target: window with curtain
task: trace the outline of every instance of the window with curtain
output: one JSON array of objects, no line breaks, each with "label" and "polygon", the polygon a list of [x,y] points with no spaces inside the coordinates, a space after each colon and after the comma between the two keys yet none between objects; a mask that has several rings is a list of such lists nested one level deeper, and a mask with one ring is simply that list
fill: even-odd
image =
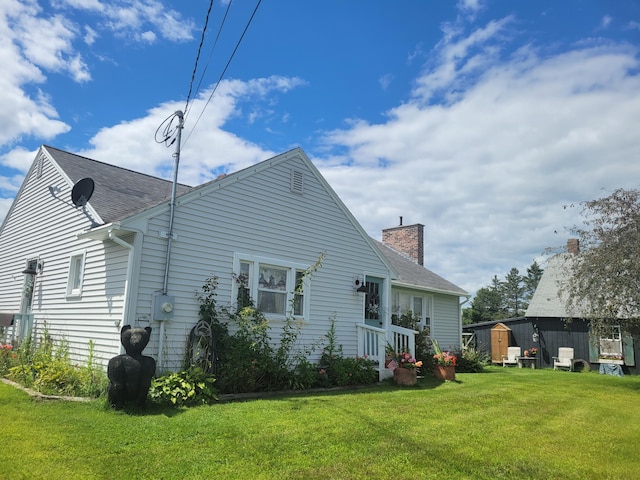
[{"label": "window with curtain", "polygon": [[242,308],[253,303],[263,314],[283,317],[289,314],[299,317],[305,316],[307,293],[307,288],[304,284],[304,269],[287,262],[280,262],[276,260],[247,256],[236,255],[237,259],[235,276],[236,280],[236,287],[235,292],[238,308]]}]

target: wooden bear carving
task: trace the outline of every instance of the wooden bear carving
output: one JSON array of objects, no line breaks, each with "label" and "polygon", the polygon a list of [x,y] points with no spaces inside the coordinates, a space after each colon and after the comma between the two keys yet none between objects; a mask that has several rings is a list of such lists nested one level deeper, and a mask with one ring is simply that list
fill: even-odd
[{"label": "wooden bear carving", "polygon": [[108,389],[108,401],[114,408],[121,409],[125,403],[134,403],[141,407],[145,406],[148,393],[156,367],[156,361],[151,357],[142,355],[142,352],[149,342],[152,327],[140,328],[133,328],[129,325],[124,325],[121,330],[121,342],[125,349],[126,353],[112,358],[109,362],[107,372],[110,383]]}]

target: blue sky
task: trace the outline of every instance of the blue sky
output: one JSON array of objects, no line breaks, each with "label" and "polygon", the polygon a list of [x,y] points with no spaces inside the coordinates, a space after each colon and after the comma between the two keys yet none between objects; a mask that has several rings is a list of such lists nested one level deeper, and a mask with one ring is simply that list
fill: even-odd
[{"label": "blue sky", "polygon": [[[425,265],[471,293],[515,267],[523,271],[549,247],[563,246],[569,235],[566,229],[580,221],[579,209],[562,207],[603,196],[618,188],[640,188],[640,3],[633,1],[494,1],[262,0],[220,84],[211,95],[259,1],[214,2],[186,117],[179,180],[194,185],[247,166],[297,146],[302,147],[370,235],[379,239],[381,229],[398,225],[398,221],[426,224]],[[209,1],[117,0],[3,0],[0,7],[0,219],[4,218],[40,145],[46,144],[118,165],[171,179],[172,151],[154,141],[155,130],[174,111],[184,109]]]}]

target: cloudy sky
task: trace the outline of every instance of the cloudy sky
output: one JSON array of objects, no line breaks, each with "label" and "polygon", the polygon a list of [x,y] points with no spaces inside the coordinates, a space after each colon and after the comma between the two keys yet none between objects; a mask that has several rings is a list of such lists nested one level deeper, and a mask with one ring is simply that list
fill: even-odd
[{"label": "cloudy sky", "polygon": [[522,272],[548,248],[566,244],[568,227],[580,222],[579,209],[563,207],[606,195],[618,188],[640,188],[640,3],[634,0],[496,1],[269,0],[214,1],[204,38],[202,34],[210,4],[209,0],[3,0],[0,4],[0,220],[4,217],[40,145],[44,144],[171,179],[173,150],[154,140],[159,126],[176,110],[186,111],[180,171],[181,182],[195,185],[298,146],[302,147],[370,235],[379,240],[381,229],[398,225],[398,220],[426,225],[425,265],[470,292],[489,284],[494,275],[502,277],[514,266]]}]

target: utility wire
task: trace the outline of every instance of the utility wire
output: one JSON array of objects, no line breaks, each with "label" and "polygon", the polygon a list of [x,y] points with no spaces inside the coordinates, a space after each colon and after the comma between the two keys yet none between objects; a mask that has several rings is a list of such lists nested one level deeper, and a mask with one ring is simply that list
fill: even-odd
[{"label": "utility wire", "polygon": [[187,143],[191,135],[195,129],[211,100],[213,96],[224,76],[243,39],[258,9],[260,5],[262,0],[258,0],[258,1],[246,26],[245,27],[241,36],[236,44],[234,49],[226,65],[219,78],[202,110],[189,134],[186,139],[183,143],[183,147]]},{"label": "utility wire", "polygon": [[190,99],[191,97],[192,89],[196,73],[200,55],[202,47],[204,43],[205,35],[207,29],[210,13],[211,12],[214,0],[210,0],[210,1],[203,28],[200,43],[198,49],[193,71],[192,74],[188,93],[185,108],[184,110],[186,114],[188,108]]},{"label": "utility wire", "polygon": [[[211,61],[212,56],[217,44],[229,13],[231,5],[234,1],[230,0],[227,6],[224,17],[219,28],[213,45],[210,51],[208,59],[206,64],[201,75],[197,86],[193,96],[195,98],[199,91],[205,76],[206,72]],[[185,108],[185,122],[189,112]]]}]

